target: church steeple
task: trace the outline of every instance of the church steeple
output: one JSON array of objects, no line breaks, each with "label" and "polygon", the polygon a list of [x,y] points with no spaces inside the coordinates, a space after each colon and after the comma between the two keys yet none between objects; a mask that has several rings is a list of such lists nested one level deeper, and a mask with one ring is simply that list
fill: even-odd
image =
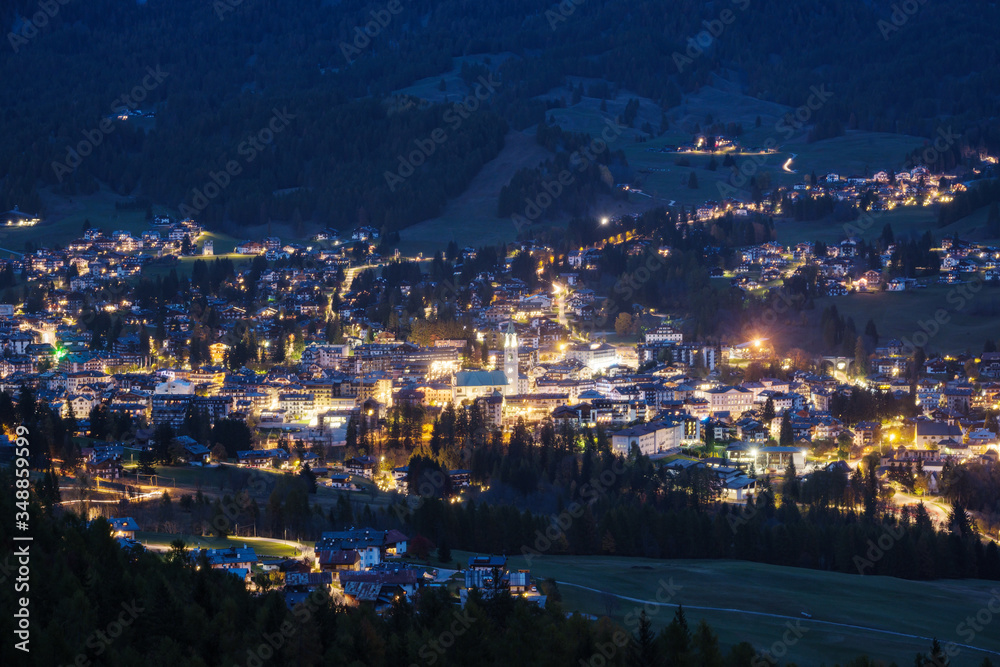
[{"label": "church steeple", "polygon": [[504,372],[510,389],[510,393],[517,393],[517,386],[519,373],[518,366],[518,341],[516,332],[512,323],[509,323],[504,335]]}]

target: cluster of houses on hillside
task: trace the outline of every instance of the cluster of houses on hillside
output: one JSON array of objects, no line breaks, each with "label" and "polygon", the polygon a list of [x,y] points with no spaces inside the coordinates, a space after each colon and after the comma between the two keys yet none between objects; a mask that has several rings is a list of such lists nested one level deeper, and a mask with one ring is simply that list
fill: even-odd
[{"label": "cluster of houses on hillside", "polygon": [[[467,273],[481,252],[471,248],[450,248],[456,283],[418,271],[404,279],[364,272],[377,230],[355,229],[351,242],[305,248],[270,237],[243,252],[261,252],[269,261],[237,266],[208,262],[165,303],[154,308],[135,282],[120,282],[147,263],[195,251],[203,230],[196,221],[159,218],[143,237],[89,228],[64,250],[38,250],[20,259],[0,260],[0,279],[26,280],[54,286],[42,298],[0,306],[0,388],[15,395],[29,385],[40,400],[75,420],[79,435],[99,434],[108,414],[127,415],[134,426],[123,441],[80,452],[89,471],[112,480],[122,475],[125,446],[151,450],[156,429],[169,424],[175,435],[186,430],[194,414],[211,424],[236,419],[254,426],[252,448],[240,448],[232,462],[249,467],[292,468],[309,465],[321,482],[350,492],[366,477],[385,488],[401,488],[409,474],[404,460],[383,461],[372,452],[346,451],[348,424],[379,431],[390,416],[412,407],[431,420],[449,405],[479,404],[489,428],[508,430],[517,424],[604,429],[615,452],[664,459],[706,442],[743,443],[761,455],[761,468],[782,467],[796,452],[768,451],[782,417],[789,414],[796,449],[864,431],[831,415],[832,397],[855,386],[834,378],[788,367],[785,376],[727,385],[717,371],[720,364],[754,356],[755,347],[690,340],[680,329],[634,305],[640,342],[618,343],[584,323],[609,324],[615,313],[580,278],[599,254],[597,247],[569,253],[551,289],[532,289],[514,275],[514,259],[526,253],[542,265],[553,262],[554,249],[523,240],[489,270]],[[975,360],[982,382],[974,386],[962,380],[970,358],[930,357],[916,370],[899,341],[888,341],[873,352],[863,386],[914,398],[930,421],[960,424],[963,441],[975,440],[967,456],[986,455],[995,448],[995,436],[983,438],[982,407],[997,402],[1000,356],[988,353]],[[907,289],[911,283],[856,268],[857,241],[829,244],[821,257],[808,242],[787,249],[771,242],[742,249],[736,275],[752,281],[786,277],[793,264],[816,263],[828,289]],[[402,339],[369,315],[383,305],[399,321],[422,308],[428,320],[460,294],[465,327]],[[1000,252],[948,238],[941,249],[942,261],[961,273],[971,263],[987,271]],[[176,458],[198,466],[232,456],[214,442],[185,433],[169,443]],[[619,241],[628,256],[671,254],[641,236],[625,235]],[[447,470],[453,490],[471,484],[469,470]],[[944,456],[963,456],[962,447],[946,446]],[[777,417],[762,423],[766,404]]]},{"label": "cluster of houses on hillside", "polygon": [[[835,439],[841,427],[829,413],[831,395],[849,389],[832,378],[793,370],[786,380],[767,378],[734,386],[720,384],[713,371],[722,360],[746,357],[746,346],[727,347],[687,341],[679,329],[665,323],[645,331],[639,345],[569,341],[567,329],[555,320],[556,303],[544,295],[524,293],[505,280],[509,292],[481,309],[476,335],[488,351],[479,370],[467,369],[468,341],[439,339],[423,346],[372,333],[372,325],[338,344],[307,340],[296,363],[275,365],[266,371],[223,367],[229,344],[211,343],[208,364],[193,368],[157,364],[166,350],[183,348],[192,332],[191,321],[181,314],[166,320],[159,350],[145,349],[141,335],[127,334],[116,339],[109,350],[91,351],[92,330],[0,307],[0,387],[16,394],[26,384],[34,386],[38,397],[74,418],[85,434],[94,408],[127,413],[139,424],[132,445],[148,446],[154,428],[165,423],[179,431],[192,410],[214,422],[223,419],[248,420],[276,438],[237,455],[240,465],[278,467],[308,463],[323,474],[327,458],[345,443],[344,429],[352,415],[376,427],[392,407],[419,406],[433,414],[449,404],[479,403],[492,426],[508,428],[518,421],[611,429],[614,451],[664,457],[704,441],[707,429],[716,441],[731,439],[760,443],[777,434],[752,418],[769,400],[778,415],[790,410],[797,439]],[[933,379],[963,368],[967,359],[933,357],[924,362],[921,380],[914,385],[904,378],[911,362],[898,341],[889,341],[874,351],[867,386],[901,395],[912,391],[928,413],[940,408],[961,414],[995,401],[998,387]],[[351,474],[374,478],[377,462],[358,457],[329,480],[340,488],[352,489]],[[122,453],[95,448],[84,456],[92,470],[115,478]],[[210,460],[212,443],[180,437],[183,459],[200,466]],[[1000,354],[985,354],[980,360],[981,377],[1000,379]],[[135,307],[115,311],[128,323],[146,327],[152,314]],[[294,276],[262,274],[261,289],[287,290]],[[268,314],[249,318],[261,340],[274,340]],[[744,260],[757,263],[775,255],[773,247],[745,250]],[[236,316],[223,307],[216,337],[223,339]],[[456,486],[461,486],[469,471],[455,470]],[[402,482],[406,467],[400,467],[393,477]]]},{"label": "cluster of houses on hillside", "polygon": [[[942,174],[934,174],[927,166],[919,165],[908,171],[879,171],[870,175],[845,175],[833,172],[820,176],[812,175],[810,181],[801,181],[788,188],[782,186],[763,194],[762,200],[757,202],[728,198],[717,201],[710,201],[694,209],[692,219],[702,222],[727,215],[745,216],[752,212],[779,215],[783,213],[782,202],[794,202],[804,199],[828,198],[843,205],[863,211],[878,212],[906,206],[929,206],[935,203],[949,203],[956,193],[966,191],[975,180],[961,181]],[[739,143],[721,137],[708,139],[700,135],[691,143],[677,148],[678,153],[707,151],[717,153],[740,152]],[[997,159],[981,153],[978,157],[982,169],[974,169],[970,175],[975,179],[992,172]]]},{"label": "cluster of houses on hillside", "polygon": [[[351,529],[324,533],[312,549],[306,548],[295,558],[264,558],[253,547],[236,545],[223,548],[195,549],[187,555],[193,563],[222,571],[238,578],[253,590],[260,590],[263,581],[283,591],[288,606],[292,608],[320,590],[327,597],[347,606],[368,605],[377,612],[384,611],[401,599],[411,598],[424,586],[445,587],[458,575],[460,599],[463,607],[472,589],[487,599],[502,590],[544,606],[545,598],[532,583],[528,570],[509,571],[506,556],[472,556],[463,574],[460,570],[435,569],[415,564],[406,549],[410,539],[398,530],[378,530],[371,528]],[[109,518],[111,534],[123,548],[143,548],[135,537],[140,528],[133,517]]]},{"label": "cluster of houses on hillside", "polygon": [[[879,257],[881,269],[869,269],[867,259],[859,256],[860,240],[851,236],[838,243],[826,244],[819,256],[815,243],[802,241],[789,249],[775,243],[766,243],[741,249],[741,262],[731,270],[730,284],[748,291],[779,284],[783,280],[795,277],[809,277],[815,272],[817,289],[826,296],[845,296],[849,294],[887,291],[898,292],[929,287],[929,281],[892,275],[892,262],[896,252],[896,244],[891,244],[883,249]],[[980,280],[1000,284],[1000,246],[972,242],[946,236],[938,249],[937,282],[954,284]],[[719,268],[715,276],[722,277],[728,274]]]}]

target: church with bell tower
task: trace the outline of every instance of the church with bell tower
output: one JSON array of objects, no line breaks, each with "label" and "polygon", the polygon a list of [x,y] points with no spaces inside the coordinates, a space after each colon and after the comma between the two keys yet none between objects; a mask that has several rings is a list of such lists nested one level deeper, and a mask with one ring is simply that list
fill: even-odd
[{"label": "church with bell tower", "polygon": [[512,323],[509,323],[504,335],[504,363],[503,368],[508,384],[508,394],[510,395],[518,393],[518,381],[519,377],[518,354],[519,348],[517,335]]}]

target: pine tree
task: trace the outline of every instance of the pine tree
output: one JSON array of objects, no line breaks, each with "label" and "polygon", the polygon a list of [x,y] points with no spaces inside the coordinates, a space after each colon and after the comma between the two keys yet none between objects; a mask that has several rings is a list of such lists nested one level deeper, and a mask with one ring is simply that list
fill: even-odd
[{"label": "pine tree", "polygon": [[861,377],[867,376],[869,371],[868,364],[868,355],[863,338],[859,335],[856,340],[854,353],[855,359],[855,366],[854,370],[856,376]]},{"label": "pine tree", "polygon": [[793,503],[799,499],[799,482],[797,478],[797,472],[793,457],[786,468],[782,488],[783,504],[786,502]]},{"label": "pine tree", "polygon": [[650,620],[645,610],[641,610],[637,632],[632,642],[633,654],[633,659],[630,664],[640,667],[653,667],[661,663],[657,654],[655,643],[656,637]]},{"label": "pine tree", "polygon": [[951,664],[949,658],[945,652],[939,641],[935,637],[932,641],[931,650],[929,654],[918,654],[915,664],[919,667],[947,667]]},{"label": "pine tree", "polygon": [[694,648],[697,650],[700,667],[723,667],[725,661],[719,643],[718,637],[703,618],[699,623],[694,632],[693,640]]},{"label": "pine tree", "polygon": [[769,426],[775,417],[776,415],[773,399],[768,397],[762,409],[761,418],[765,425]]},{"label": "pine tree", "polygon": [[690,658],[691,646],[691,634],[684,615],[683,606],[679,606],[672,621],[664,630],[666,654],[668,664],[686,664]]},{"label": "pine tree", "polygon": [[988,238],[1000,238],[1000,204],[995,200],[990,206],[986,225],[987,231]]},{"label": "pine tree", "polygon": [[779,445],[783,446],[792,446],[794,443],[794,437],[791,424],[790,410],[786,410],[783,414],[779,434]]},{"label": "pine tree", "polygon": [[871,318],[867,324],[864,331],[865,335],[872,339],[873,344],[877,346],[879,337],[876,326],[873,320]]},{"label": "pine tree", "polygon": [[139,464],[137,470],[138,474],[149,475],[157,474],[153,465],[153,456],[152,452],[148,450],[143,450],[139,456]]}]

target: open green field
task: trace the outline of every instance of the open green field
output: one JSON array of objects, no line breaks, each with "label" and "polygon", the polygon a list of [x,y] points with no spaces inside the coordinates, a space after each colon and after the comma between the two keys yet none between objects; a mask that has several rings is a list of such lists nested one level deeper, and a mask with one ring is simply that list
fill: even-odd
[{"label": "open green field", "polygon": [[939,237],[945,234],[958,234],[965,240],[990,243],[995,244],[1000,242],[1000,238],[988,233],[986,225],[990,206],[984,206],[971,214],[945,227],[939,229],[935,236]]},{"label": "open green field", "polygon": [[[970,641],[959,624],[985,607],[998,587],[997,583],[978,580],[919,582],[883,577],[861,576],[723,560],[661,560],[608,557],[574,557],[536,556],[528,564],[522,556],[509,559],[509,569],[530,568],[533,577],[559,580],[565,609],[598,616],[609,615],[608,596],[567,585],[572,584],[642,601],[666,600],[684,605],[688,623],[693,627],[702,617],[717,631],[724,646],[747,640],[760,650],[780,642],[790,623],[803,633],[781,661],[802,665],[841,664],[862,653],[902,665],[911,663],[914,653],[928,650],[931,640],[900,636],[938,637],[943,645],[953,641],[988,650],[990,654],[963,647],[952,666],[979,665],[984,657],[1000,656],[1000,633],[983,631]],[[620,599],[610,608],[612,618],[623,624],[626,615],[643,609],[642,603]],[[648,606],[647,611],[657,629],[669,623],[675,612],[674,606]],[[465,563],[468,553],[453,552],[453,557]]]},{"label": "open green field", "polygon": [[775,226],[778,242],[784,245],[794,245],[801,242],[823,241],[827,243],[838,243],[847,238],[849,231],[851,235],[867,241],[880,237],[885,224],[891,224],[895,238],[900,239],[909,234],[919,238],[925,231],[930,231],[938,239],[954,227],[960,228],[962,220],[951,226],[942,229],[937,226],[937,213],[932,207],[914,207],[898,207],[890,211],[872,213],[870,225],[863,229],[859,225],[859,221],[839,222],[831,220],[800,222],[785,218],[775,220]]},{"label": "open green field", "polygon": [[921,340],[914,341],[914,335],[922,330],[919,323],[931,321],[938,310],[944,311],[946,318],[938,333],[930,338],[924,348],[929,352],[962,352],[968,349],[974,353],[981,351],[984,340],[997,338],[997,317],[991,314],[1000,301],[1000,291],[990,287],[982,287],[978,292],[962,291],[962,285],[944,285],[934,284],[926,289],[858,294],[843,297],[816,299],[816,312],[820,313],[831,304],[836,304],[839,314],[853,318],[860,331],[870,318],[875,322],[881,341],[891,338],[906,339],[918,344]]},{"label": "open green field", "polygon": [[[125,229],[137,235],[152,228],[145,219],[145,210],[116,210],[115,203],[127,200],[102,187],[97,193],[66,198],[44,190],[40,191],[45,209],[41,223],[33,227],[3,229],[0,246],[10,250],[21,252],[27,243],[46,246],[63,245],[82,236],[84,223],[89,220],[92,227],[101,227],[108,233],[117,229]],[[154,205],[154,214],[165,214],[168,210]]]},{"label": "open green field", "polygon": [[[117,210],[115,204],[129,200],[103,187],[95,194],[75,196],[68,198],[45,190],[41,191],[45,212],[39,225],[21,228],[3,228],[0,232],[0,247],[19,252],[23,251],[27,243],[44,246],[64,245],[82,236],[85,222],[89,221],[91,226],[102,228],[107,233],[120,229],[129,231],[136,236],[153,229],[145,218],[145,211],[136,209]],[[212,239],[216,254],[231,253],[238,240],[226,234],[211,232],[203,236],[202,240]],[[161,206],[153,206],[154,214],[177,216],[177,212]]]},{"label": "open green field", "polygon": [[[455,102],[459,101],[470,93],[470,89],[461,76],[461,68],[464,63],[477,64],[485,64],[495,70],[501,63],[515,54],[509,53],[475,54],[453,58],[453,67],[446,72],[433,76],[417,80],[409,86],[396,90],[394,94],[414,96],[434,103]],[[443,79],[445,83],[445,90],[441,91],[440,84]]]},{"label": "open green field", "polygon": [[929,231],[937,241],[944,236],[957,234],[963,239],[984,242],[996,242],[1000,240],[989,236],[985,230],[989,207],[984,207],[964,218],[944,227],[938,227],[937,206],[906,206],[872,214],[871,223],[864,229],[860,228],[859,221],[847,222],[821,221],[798,222],[787,219],[776,219],[775,226],[778,242],[784,245],[792,245],[806,241],[823,241],[829,243],[837,243],[847,238],[849,233],[868,242],[880,237],[885,224],[891,224],[896,240],[904,239],[907,235],[918,237]]},{"label": "open green field", "polygon": [[[585,95],[575,104],[571,104],[573,93],[568,87],[559,87],[540,95],[535,99],[546,100],[562,100],[567,106],[559,108],[552,108],[546,114],[547,120],[553,121],[566,131],[587,133],[593,136],[600,136],[603,130],[609,126],[607,122],[621,116],[630,100],[637,99],[640,105],[632,128],[626,128],[611,145],[611,150],[616,150],[624,144],[633,142],[646,135],[641,129],[648,123],[656,132],[661,124],[661,109],[651,100],[626,90],[620,90],[614,99],[603,100]],[[584,84],[585,92],[594,80],[576,79]]]},{"label": "open green field", "polygon": [[[841,316],[853,319],[858,331],[862,331],[870,319],[875,323],[881,343],[893,338],[918,346],[923,345],[927,353],[979,353],[987,339],[997,340],[996,312],[1000,312],[1000,291],[992,287],[983,287],[974,293],[962,284],[946,285],[934,282],[924,289],[909,289],[903,292],[856,293],[841,297],[823,297],[815,300],[815,308],[791,317],[780,316],[775,323],[755,333],[770,339],[776,350],[783,353],[792,348],[826,354],[831,351],[824,343],[819,323],[823,310],[834,304]],[[942,323],[937,332],[924,338],[920,333],[934,330],[933,321],[938,310],[942,311]],[[929,324],[924,330],[920,327],[921,322]]]},{"label": "open green field", "polygon": [[[685,95],[681,103],[669,111],[670,119],[673,126],[681,128],[690,135],[696,125],[704,125],[710,116],[714,122],[732,122],[741,124],[744,131],[743,145],[761,145],[767,137],[775,134],[775,124],[787,112],[792,111],[791,107],[741,94],[738,86],[713,75],[712,83],[700,88],[697,92]],[[755,127],[757,117],[761,118],[761,128]]]},{"label": "open green field", "polygon": [[[717,169],[709,171],[708,166],[713,157],[710,153],[668,153],[658,152],[659,147],[676,145],[677,141],[672,141],[663,137],[645,143],[625,144],[623,148],[633,173],[633,183],[639,187],[644,194],[634,194],[631,198],[645,197],[659,205],[668,205],[672,200],[677,206],[696,207],[710,201],[718,201],[727,197],[749,197],[749,188],[734,188],[732,183],[743,183],[731,178],[731,169],[723,166],[724,154],[714,154]],[[754,161],[758,164],[756,174],[770,173],[772,185],[783,184],[789,185],[802,179],[794,175],[781,173],[781,166],[789,156],[781,152],[770,154],[733,153],[733,158],[738,166],[747,161]],[[688,183],[694,172],[698,187],[692,189]]]},{"label": "open green field", "polygon": [[862,131],[847,131],[845,135],[810,143],[803,137],[794,137],[782,146],[783,151],[798,154],[790,168],[796,169],[802,177],[814,171],[820,178],[832,172],[844,177],[852,175],[863,175],[867,167],[869,175],[891,168],[898,170],[905,164],[906,156],[913,150],[924,146],[926,139],[913,136]]},{"label": "open green field", "polygon": [[505,243],[516,239],[518,231],[511,219],[497,217],[497,207],[500,191],[520,168],[535,166],[552,155],[537,144],[533,133],[510,131],[505,138],[505,144],[499,155],[484,166],[461,195],[449,201],[440,216],[409,227],[400,232],[401,241],[400,250],[405,255],[412,256],[421,251],[426,256],[433,256],[434,251],[443,250],[452,239],[461,247]]}]

